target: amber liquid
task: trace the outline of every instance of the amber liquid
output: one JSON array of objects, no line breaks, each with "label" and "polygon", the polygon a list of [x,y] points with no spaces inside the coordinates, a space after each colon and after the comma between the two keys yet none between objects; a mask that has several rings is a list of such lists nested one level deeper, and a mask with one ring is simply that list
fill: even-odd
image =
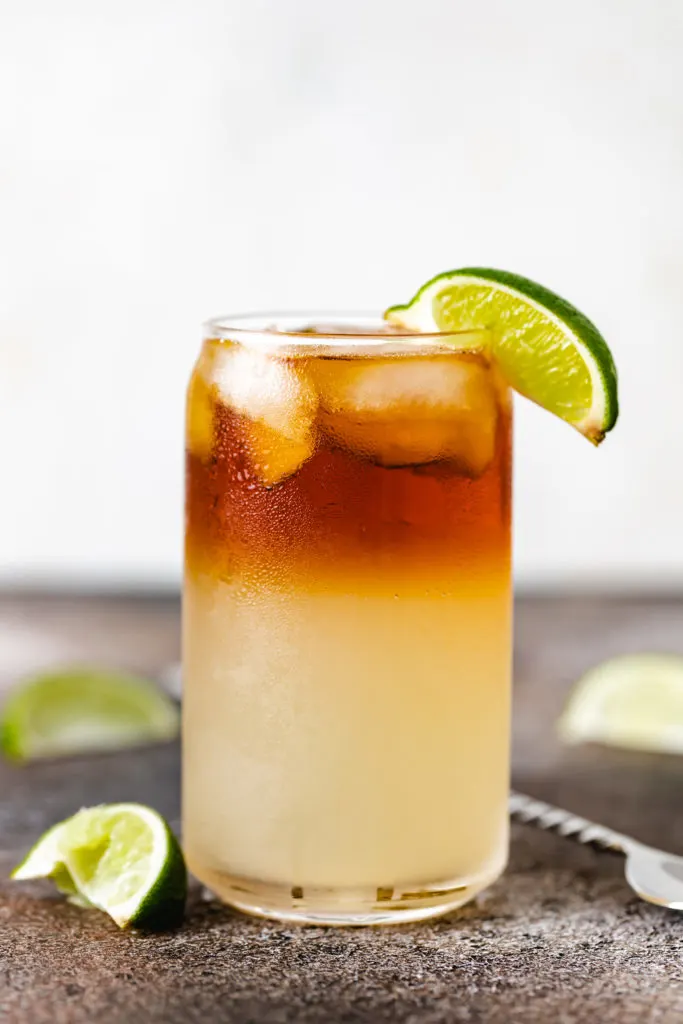
[{"label": "amber liquid", "polygon": [[[510,412],[508,398],[492,371],[475,364],[472,370],[495,397],[473,438],[491,433],[486,461],[451,446],[424,463],[404,464],[412,452],[425,457],[438,419],[426,405],[355,412],[340,427],[339,410],[315,406],[312,443],[300,433],[285,443],[303,463],[282,477],[278,438],[243,411],[228,406],[208,371],[190,390],[191,403],[204,402],[203,445],[190,444],[187,459],[187,561],[184,618],[184,843],[192,871],[227,900],[250,911],[291,919],[351,923],[412,919],[458,906],[499,874],[506,860],[510,649]],[[313,381],[347,378],[349,362],[326,355],[291,360],[297,375]],[[453,354],[468,374],[472,357]],[[195,431],[202,412],[190,407]],[[371,366],[361,353],[352,366]],[[472,416],[458,428],[472,431]]]}]

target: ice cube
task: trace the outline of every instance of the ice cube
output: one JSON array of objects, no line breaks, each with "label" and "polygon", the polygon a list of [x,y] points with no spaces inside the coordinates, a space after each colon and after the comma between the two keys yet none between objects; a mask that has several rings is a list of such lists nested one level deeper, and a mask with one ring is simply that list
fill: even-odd
[{"label": "ice cube", "polygon": [[198,365],[191,378],[187,393],[186,416],[186,439],[189,450],[202,459],[207,458],[211,451],[214,439],[214,402],[211,394],[211,390]]},{"label": "ice cube", "polygon": [[315,449],[315,437],[312,431],[298,439],[289,438],[261,422],[253,422],[249,424],[245,443],[255,475],[265,486],[270,487],[293,475],[313,454]]},{"label": "ice cube", "polygon": [[318,398],[301,365],[297,365],[295,360],[286,361],[255,350],[239,347],[226,348],[215,361],[212,370],[212,381],[222,402],[247,419],[246,442],[255,473],[269,487],[295,472],[314,453]]},{"label": "ice cube", "polygon": [[401,466],[447,460],[456,464],[462,473],[478,477],[492,461],[495,449],[498,402],[492,371],[482,357],[447,355],[430,357],[367,359],[315,359],[308,369],[320,399],[319,422],[322,430],[336,442],[385,466]]}]

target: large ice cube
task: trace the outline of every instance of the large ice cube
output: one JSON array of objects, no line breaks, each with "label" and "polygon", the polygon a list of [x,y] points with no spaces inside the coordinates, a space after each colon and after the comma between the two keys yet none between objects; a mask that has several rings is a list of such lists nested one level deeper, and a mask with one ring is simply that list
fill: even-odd
[{"label": "large ice cube", "polygon": [[369,359],[315,359],[308,370],[318,392],[320,401],[319,422],[322,430],[338,443],[385,466],[398,466],[448,460],[456,464],[461,472],[476,477],[484,471],[494,457],[498,404],[493,373],[482,357],[448,355],[428,357]]},{"label": "large ice cube", "polygon": [[223,349],[212,368],[212,381],[222,402],[250,421],[247,429],[246,442],[256,476],[269,487],[295,472],[313,453],[315,446],[316,415],[318,403],[317,393],[296,360],[286,361],[252,349],[235,347]]}]

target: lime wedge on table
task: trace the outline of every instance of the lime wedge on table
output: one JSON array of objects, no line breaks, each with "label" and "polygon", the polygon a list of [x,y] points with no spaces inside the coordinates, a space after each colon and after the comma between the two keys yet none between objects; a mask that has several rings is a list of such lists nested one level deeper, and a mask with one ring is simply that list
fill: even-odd
[{"label": "lime wedge on table", "polygon": [[7,700],[0,721],[0,747],[6,756],[18,760],[71,755],[85,752],[118,749],[148,742],[170,739],[179,733],[179,712],[174,703],[149,680],[117,672],[80,669],[38,675],[16,687]]},{"label": "lime wedge on table", "polygon": [[187,874],[183,856],[177,841],[163,818],[150,808],[136,804],[112,804],[84,809],[49,830],[12,874],[14,880],[51,878],[60,890],[76,898],[81,905],[95,907],[109,914],[120,927],[135,926],[155,929],[176,924],[182,919],[187,889]]},{"label": "lime wedge on table", "polygon": [[594,742],[626,748],[683,754],[683,657],[663,654],[633,654],[614,658],[593,668],[577,683],[558,726],[560,737],[569,743]]},{"label": "lime wedge on table", "polygon": [[591,321],[566,301],[544,287],[516,274],[485,268],[466,268],[440,274],[423,286],[409,303],[392,307],[384,314],[389,323],[418,332],[461,331],[486,328],[490,331],[492,354],[507,382],[518,392],[560,417],[597,445],[614,425],[618,415],[616,370],[607,344]]}]

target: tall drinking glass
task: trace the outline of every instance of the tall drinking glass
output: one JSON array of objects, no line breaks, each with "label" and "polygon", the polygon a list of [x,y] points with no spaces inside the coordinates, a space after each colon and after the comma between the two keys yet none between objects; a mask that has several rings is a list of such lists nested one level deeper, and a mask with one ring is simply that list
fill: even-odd
[{"label": "tall drinking glass", "polygon": [[371,924],[425,919],[463,904],[502,873],[507,857],[511,638],[511,404],[509,391],[483,355],[471,350],[483,339],[472,334],[397,335],[376,318],[333,315],[228,318],[211,322],[189,386],[187,425],[187,524],[184,628],[183,835],[189,867],[218,897],[247,912],[310,923]]}]

